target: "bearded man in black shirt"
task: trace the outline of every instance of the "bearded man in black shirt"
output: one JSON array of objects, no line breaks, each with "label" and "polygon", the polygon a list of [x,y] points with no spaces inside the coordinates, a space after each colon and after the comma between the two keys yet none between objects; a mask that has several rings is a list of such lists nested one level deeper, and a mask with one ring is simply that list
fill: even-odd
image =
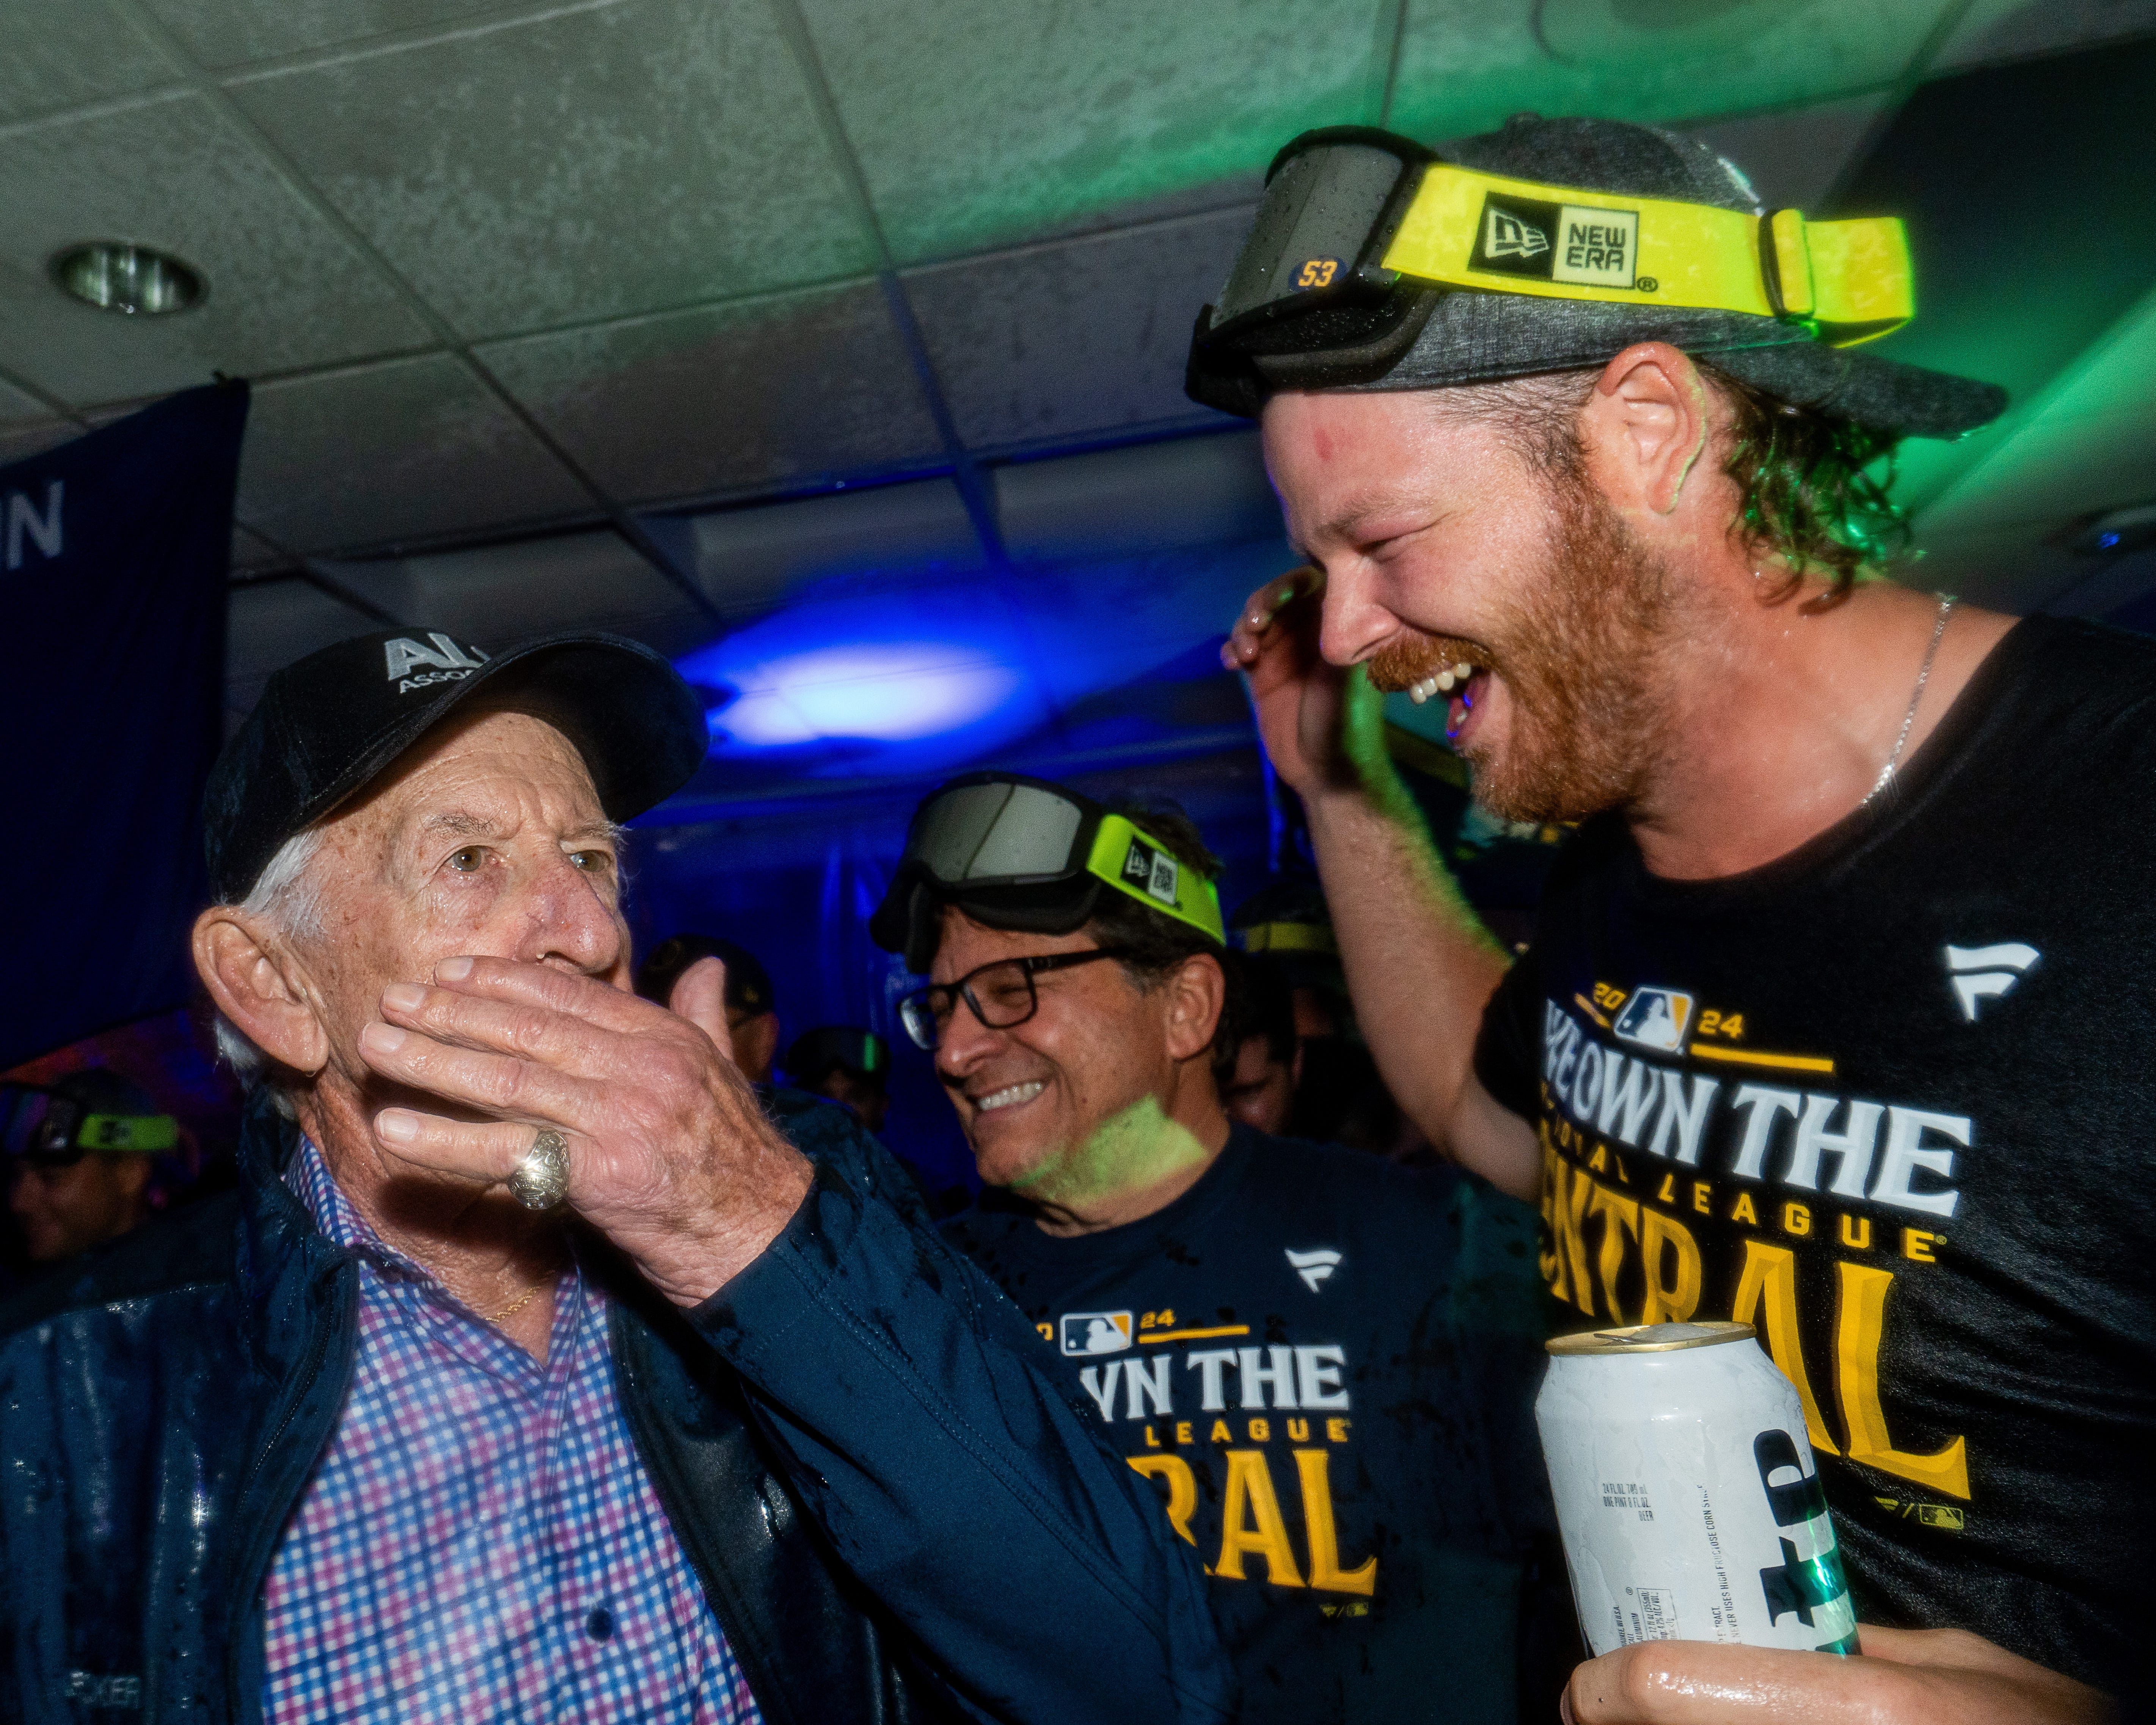
[{"label": "bearded man in black shirt", "polygon": [[1364,1153],[1274,1137],[1228,1120],[1219,1086],[1239,1038],[1222,1029],[1224,947],[1210,857],[1190,821],[1171,807],[1101,807],[1055,785],[992,773],[952,782],[924,801],[873,933],[932,980],[902,1004],[908,1032],[933,1054],[989,1190],[983,1204],[946,1226],[1036,1325],[1079,1407],[1098,1415],[1108,1440],[1161,1488],[1165,1513],[1206,1561],[1213,1606],[1241,1681],[1241,1725],[1481,1725],[1522,1716],[1519,1672],[1537,1689],[1538,1602],[1527,1571],[1548,1512],[1527,1418],[1539,1356],[1532,1211],[1453,1169],[1405,1169]]},{"label": "bearded man in black shirt", "polygon": [[[2156,809],[2156,650],[2095,625],[1993,614],[1877,578],[1899,518],[1866,470],[1904,434],[1958,435],[1998,413],[1997,390],[1867,357],[1853,345],[1909,312],[1898,223],[1817,223],[1759,208],[1741,173],[1696,141],[1625,125],[1523,117],[1436,157],[1383,134],[1312,135],[1282,153],[1247,249],[1193,343],[1193,395],[1261,418],[1269,467],[1306,568],[1254,594],[1224,654],[1249,676],[1274,766],[1302,796],[1358,1014],[1390,1087],[1437,1146],[1543,1211],[1542,1271],[1563,1328],[1732,1317],[1748,1322],[1799,1394],[1861,1618],[1863,1657],[1652,1641],[1582,1665],[1566,1697],[1576,1722],[2104,1719],[2134,1694],[2156,1512],[2145,1464],[2156,1420],[2156,1280],[2138,1214],[2156,1022],[2148,851]],[[1482,803],[1511,819],[1582,824],[1551,881],[1531,948],[1512,966],[1461,904],[1384,759],[1373,688],[1441,697]]]}]

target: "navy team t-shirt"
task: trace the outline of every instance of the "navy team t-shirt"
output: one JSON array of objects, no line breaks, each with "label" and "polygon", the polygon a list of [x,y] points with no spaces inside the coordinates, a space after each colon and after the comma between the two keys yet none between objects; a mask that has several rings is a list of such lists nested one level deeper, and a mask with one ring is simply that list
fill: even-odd
[{"label": "navy team t-shirt", "polygon": [[1052,1237],[1006,1199],[955,1217],[946,1228],[1025,1312],[1112,1444],[1159,1486],[1168,1515],[1214,1575],[1214,1604],[1242,1678],[1245,1725],[1404,1719],[1474,1722],[1512,1718],[1522,1564],[1550,1514],[1531,1409],[1542,1360],[1533,1212],[1456,1170],[1402,1168],[1361,1152],[1270,1137],[1238,1126],[1221,1155],[1191,1190],[1151,1218],[1086,1236]]}]

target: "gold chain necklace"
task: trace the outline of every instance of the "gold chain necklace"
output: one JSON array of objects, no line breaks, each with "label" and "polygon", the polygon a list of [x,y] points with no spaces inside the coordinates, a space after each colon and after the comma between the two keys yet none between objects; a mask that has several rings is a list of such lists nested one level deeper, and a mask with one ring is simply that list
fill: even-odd
[{"label": "gold chain necklace", "polygon": [[558,1268],[543,1276],[516,1300],[496,1312],[486,1316],[490,1323],[500,1325],[531,1301],[541,1291],[551,1286],[558,1277],[560,1271]]}]

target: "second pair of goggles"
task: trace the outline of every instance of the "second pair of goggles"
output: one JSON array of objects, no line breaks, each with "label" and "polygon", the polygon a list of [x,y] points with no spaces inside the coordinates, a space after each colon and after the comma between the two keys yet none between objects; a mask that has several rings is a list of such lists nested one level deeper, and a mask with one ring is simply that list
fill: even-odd
[{"label": "second pair of goggles", "polygon": [[1059,785],[1014,774],[982,772],[951,780],[930,794],[916,812],[891,890],[870,922],[870,934],[888,950],[902,952],[914,968],[924,971],[935,950],[934,918],[943,903],[957,903],[990,925],[1053,933],[1073,932],[1089,919],[1101,889],[1112,890],[1226,945],[1223,918],[1214,885],[1134,822]]},{"label": "second pair of goggles", "polygon": [[1446,162],[1413,141],[1372,128],[1338,127],[1303,133],[1274,159],[1255,227],[1217,303],[1200,316],[1193,365],[1204,367],[1209,347],[1229,366],[1235,354],[1324,354],[1325,374],[1306,380],[1317,386],[1375,381],[1412,345],[1431,286],[1640,305],[1719,310],[1795,321],[1829,345],[1845,347],[1889,334],[1913,316],[1912,275],[1904,224],[1891,217],[1812,223],[1791,208],[1758,216],[1711,205],[1562,187],[1486,173]]},{"label": "second pair of goggles", "polygon": [[172,1116],[101,1111],[49,1086],[11,1082],[0,1089],[0,1148],[8,1155],[39,1163],[69,1163],[91,1152],[156,1153],[172,1150],[178,1146],[177,1122]]}]

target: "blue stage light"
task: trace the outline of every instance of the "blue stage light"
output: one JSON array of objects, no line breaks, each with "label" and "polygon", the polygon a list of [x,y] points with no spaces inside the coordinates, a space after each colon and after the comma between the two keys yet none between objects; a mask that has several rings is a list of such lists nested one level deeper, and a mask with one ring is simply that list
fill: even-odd
[{"label": "blue stage light", "polygon": [[725,679],[737,697],[712,716],[713,728],[739,745],[758,748],[793,747],[829,739],[857,738],[890,742],[910,742],[961,729],[988,718],[1019,691],[1019,672],[978,649],[942,641],[849,643],[776,658],[735,670]]}]

